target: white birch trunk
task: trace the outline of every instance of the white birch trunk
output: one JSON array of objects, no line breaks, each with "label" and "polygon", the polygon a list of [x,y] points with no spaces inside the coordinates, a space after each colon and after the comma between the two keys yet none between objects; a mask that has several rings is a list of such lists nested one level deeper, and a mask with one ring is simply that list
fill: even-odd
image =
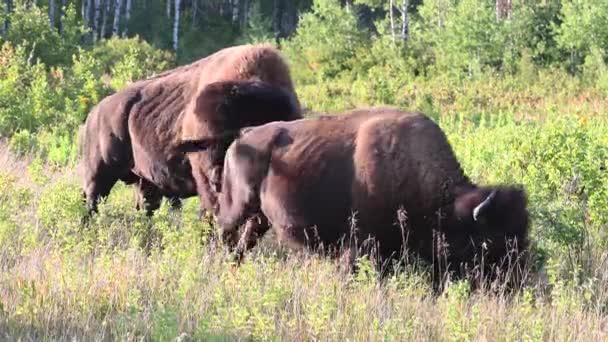
[{"label": "white birch trunk", "polygon": [[125,19],[124,27],[122,36],[125,38],[127,37],[128,27],[129,22],[130,20],[132,4],[132,0],[126,0]]},{"label": "white birch trunk", "polygon": [[56,5],[55,0],[49,0],[49,14],[48,12],[49,18],[49,24],[52,29],[55,25],[55,17]]},{"label": "white birch trunk", "polygon": [[111,10],[111,6],[112,0],[103,0],[101,1],[105,1],[105,6],[103,6],[104,10],[103,8],[102,23],[100,33],[100,38],[104,38],[106,36],[107,32],[107,22],[108,16]]},{"label": "white birch trunk", "polygon": [[2,24],[2,37],[5,39],[8,33],[8,26],[9,24],[8,19],[10,12],[11,9],[10,4],[11,6],[10,0],[5,0],[4,3],[5,18],[3,23]]},{"label": "white birch trunk", "polygon": [[[91,28],[91,11],[93,4],[93,0],[86,0],[86,4],[84,11],[83,17],[85,21],[85,24],[87,28]],[[85,0],[84,0],[82,0],[84,4]]]},{"label": "white birch trunk", "polygon": [[390,0],[389,5],[390,24],[391,26],[391,35],[393,43],[395,43],[395,33],[394,16],[393,14],[394,0]]},{"label": "white birch trunk", "polygon": [[97,38],[100,34],[99,27],[99,19],[101,12],[101,4],[102,6],[101,0],[95,0],[94,16],[93,20],[93,24],[94,40],[97,40]]},{"label": "white birch trunk", "polygon": [[496,18],[497,20],[498,21],[503,18],[511,19],[512,0],[496,0],[495,3]]},{"label": "white birch trunk", "polygon": [[198,7],[198,0],[193,0],[192,5],[192,20],[191,24],[193,28],[195,27],[197,23]]},{"label": "white birch trunk", "polygon": [[59,33],[62,35],[63,35],[64,28],[63,25],[63,21],[65,14],[66,2],[68,1],[64,0],[61,0],[60,3],[59,13],[58,24]]},{"label": "white birch trunk", "polygon": [[121,11],[123,0],[115,0],[114,16],[113,27],[112,36],[118,36],[119,34],[119,27],[120,21]]},{"label": "white birch trunk", "polygon": [[232,21],[235,25],[236,24],[239,22],[239,0],[232,0]]},{"label": "white birch trunk", "polygon": [[179,40],[179,27],[180,9],[180,5],[181,1],[179,0],[175,0],[175,13],[173,31],[173,47],[175,52],[177,53]]},{"label": "white birch trunk", "polygon": [[240,17],[240,25],[241,29],[246,29],[247,26],[249,21],[250,9],[250,1],[248,0],[242,0],[242,11]]},{"label": "white birch trunk", "polygon": [[403,0],[402,11],[402,23],[401,38],[406,41],[409,37],[409,27],[408,6],[408,0]]}]

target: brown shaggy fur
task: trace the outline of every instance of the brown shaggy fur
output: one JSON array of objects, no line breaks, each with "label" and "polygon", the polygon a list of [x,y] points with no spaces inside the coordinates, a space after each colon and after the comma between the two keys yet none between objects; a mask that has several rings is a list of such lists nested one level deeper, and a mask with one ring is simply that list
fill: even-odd
[{"label": "brown shaggy fur", "polygon": [[[262,224],[251,229],[249,222],[254,217],[264,217],[270,221],[280,239],[294,246],[337,247],[341,242],[352,264],[352,251],[359,247],[351,238],[360,242],[370,237],[375,239],[381,261],[401,256],[404,245],[438,267],[440,273],[446,270],[438,261],[446,261],[450,269],[458,272],[462,263],[471,263],[484,252],[484,264],[497,264],[508,252],[505,239],[516,239],[520,249],[527,246],[528,219],[525,193],[517,186],[480,187],[470,182],[463,172],[443,132],[432,120],[420,113],[409,113],[390,108],[374,108],[348,112],[338,116],[305,119],[288,122],[275,122],[248,129],[229,147],[225,161],[218,221],[228,242],[239,247],[239,259],[246,249],[255,245],[255,238],[264,234],[268,227]],[[473,211],[493,190],[497,190],[494,198],[474,221]],[[448,246],[437,251],[438,233],[443,233]],[[234,239],[238,227],[247,221],[248,225],[237,243]],[[357,232],[350,236],[353,212]]]},{"label": "brown shaggy fur", "polygon": [[[84,169],[84,191],[90,212],[95,211],[99,198],[107,196],[116,181],[121,180],[129,184],[137,182],[140,199],[138,206],[144,204],[149,215],[159,207],[162,196],[171,197],[178,206],[178,199],[193,196],[199,192],[203,200],[203,208],[209,209],[213,208],[214,198],[206,181],[208,172],[217,164],[221,167],[223,161],[215,156],[217,148],[227,148],[228,144],[187,156],[184,152],[193,152],[191,143],[224,134],[226,129],[235,129],[239,125],[256,125],[276,119],[288,120],[301,117],[300,105],[293,87],[288,67],[276,49],[266,44],[236,46],[221,50],[194,63],[171,70],[149,79],[136,82],[124,89],[105,98],[91,110],[85,122],[82,165]],[[194,178],[192,174],[191,160],[196,165]],[[184,150],[184,144],[191,147]]]}]

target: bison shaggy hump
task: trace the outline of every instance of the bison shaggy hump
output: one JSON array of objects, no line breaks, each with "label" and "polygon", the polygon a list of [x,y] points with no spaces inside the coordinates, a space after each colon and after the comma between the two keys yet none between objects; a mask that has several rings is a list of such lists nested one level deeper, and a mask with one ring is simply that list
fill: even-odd
[{"label": "bison shaggy hump", "polygon": [[[447,270],[457,277],[482,256],[489,276],[491,269],[504,271],[507,266],[500,263],[512,252],[520,252],[527,247],[528,219],[525,192],[518,186],[478,186],[472,183],[463,172],[443,132],[434,122],[423,114],[406,112],[391,108],[374,108],[351,111],[338,116],[303,119],[290,122],[277,122],[246,129],[233,143],[226,154],[218,218],[226,242],[237,248],[240,259],[245,250],[254,246],[256,238],[264,234],[271,224],[280,240],[293,246],[317,248],[322,245],[327,252],[342,246],[342,252],[332,255],[344,257],[352,264],[354,253],[364,239],[373,238],[380,261],[401,257],[405,247],[435,265],[436,275],[444,275]],[[510,245],[510,241],[517,241],[517,246]],[[239,227],[244,224],[244,228],[237,234]]]},{"label": "bison shaggy hump", "polygon": [[[118,179],[128,184],[136,183],[139,197],[138,208],[143,205],[150,216],[159,206],[163,196],[171,198],[177,207],[180,199],[200,194],[202,209],[211,210],[215,204],[215,195],[212,191],[212,181],[219,176],[225,151],[233,136],[226,133],[244,126],[257,125],[275,120],[290,120],[302,117],[300,105],[294,90],[288,67],[277,50],[267,44],[237,46],[224,49],[191,64],[170,70],[152,78],[135,82],[124,89],[105,98],[92,109],[85,122],[81,164],[84,172],[84,193],[90,213],[96,211],[98,199],[107,195]],[[202,142],[211,140],[216,142],[203,149],[196,149]]]}]

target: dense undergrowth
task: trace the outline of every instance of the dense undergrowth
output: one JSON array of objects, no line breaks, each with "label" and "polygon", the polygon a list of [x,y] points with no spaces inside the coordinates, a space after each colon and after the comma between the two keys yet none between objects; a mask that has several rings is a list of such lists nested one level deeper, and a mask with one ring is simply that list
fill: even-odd
[{"label": "dense undergrowth", "polygon": [[[378,36],[357,30],[356,18],[331,0],[316,1],[312,12],[303,15],[296,35],[280,45],[291,66],[298,96],[310,115],[375,105],[391,105],[427,113],[444,129],[467,174],[478,184],[519,183],[527,190],[532,224],[530,233],[535,269],[528,285],[513,297],[480,292],[470,293],[465,283],[454,283],[440,296],[433,296],[427,274],[413,263],[407,271],[380,282],[366,260],[360,260],[361,273],[350,275],[342,274],[331,261],[279,248],[270,235],[239,269],[232,269],[226,251],[212,241],[213,229],[197,219],[198,199],[187,199],[182,212],[172,212],[166,202],[151,220],[135,210],[133,190],[119,183],[88,227],[80,225],[84,207],[81,199],[76,133],[91,107],[108,94],[135,80],[175,66],[173,55],[157,49],[139,38],[105,40],[94,46],[79,46],[79,23],[67,10],[63,37],[48,27],[43,11],[16,12],[11,19],[14,31],[0,43],[0,253],[0,337],[34,339],[165,339],[414,340],[605,340],[608,336],[608,112],[608,71],[605,61],[605,42],[586,39],[603,33],[589,16],[577,16],[583,9],[566,0],[564,7],[519,7],[513,20],[497,24],[488,20],[492,8],[477,0],[452,1],[443,15],[444,30],[427,25],[438,12],[437,1],[426,1],[413,18],[409,42],[393,41],[386,32],[387,20],[378,22]],[[544,20],[554,12],[561,12],[561,27]],[[593,11],[603,10],[602,2],[588,1]],[[536,23],[537,33],[525,29],[530,22]]]}]

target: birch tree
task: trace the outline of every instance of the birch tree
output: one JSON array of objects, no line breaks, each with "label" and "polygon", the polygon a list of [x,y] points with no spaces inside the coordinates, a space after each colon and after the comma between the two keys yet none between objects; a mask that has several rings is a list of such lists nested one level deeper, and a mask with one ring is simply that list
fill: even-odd
[{"label": "birch tree", "polygon": [[107,34],[107,22],[109,14],[111,10],[111,8],[112,0],[101,0],[104,2],[105,6],[102,5],[104,9],[103,10],[102,23],[100,33],[100,37],[105,37]]},{"label": "birch tree", "polygon": [[[166,14],[168,19],[172,18],[171,17],[171,0],[166,0]],[[178,0],[174,0],[176,1]]]},{"label": "birch tree", "polygon": [[235,24],[239,23],[239,7],[240,3],[239,0],[232,0],[232,22]]},{"label": "birch tree", "polygon": [[55,25],[55,17],[56,5],[55,0],[49,0],[49,9],[48,7],[49,15],[49,24],[52,29]]},{"label": "birch tree", "polygon": [[192,23],[191,21],[192,28],[196,27],[197,22],[198,8],[198,0],[192,0]]},{"label": "birch tree", "polygon": [[101,12],[101,8],[102,4],[101,0],[94,0],[95,2],[94,14],[93,23],[93,30],[94,40],[97,40],[98,35],[100,34],[99,29],[99,19]]},{"label": "birch tree", "polygon": [[408,9],[409,1],[407,0],[403,0],[402,9],[401,11],[402,15],[402,21],[401,38],[406,41],[409,37],[409,24]]},{"label": "birch tree", "polygon": [[179,40],[178,41],[179,35],[179,27],[180,9],[180,5],[181,1],[179,0],[174,0],[175,2],[175,10],[174,8],[175,13],[173,29],[173,48],[176,53],[177,53],[178,46]]},{"label": "birch tree", "polygon": [[496,19],[499,20],[503,18],[507,18],[508,20],[511,16],[512,2],[512,0],[496,0],[495,3]]},{"label": "birch tree", "polygon": [[123,32],[123,38],[125,38],[127,37],[128,27],[130,19],[132,6],[132,0],[126,0],[125,16],[125,20]]},{"label": "birch tree", "polygon": [[[85,22],[85,26],[88,28],[92,27],[91,26],[91,22],[90,18],[91,14],[91,9],[93,5],[93,0],[86,0],[86,4],[84,7],[83,13],[83,17]],[[85,0],[82,0],[83,4],[85,3]]]},{"label": "birch tree", "polygon": [[390,0],[389,5],[389,11],[391,30],[391,35],[393,43],[395,43],[396,38],[395,37],[395,28],[393,11],[394,7],[394,0]]},{"label": "birch tree", "polygon": [[247,27],[249,19],[250,7],[250,1],[248,0],[241,0],[241,9],[239,23],[241,29],[245,29]]},{"label": "birch tree", "polygon": [[59,13],[58,24],[59,33],[62,35],[63,35],[64,28],[63,25],[63,21],[65,14],[65,9],[67,5],[67,0],[61,0],[60,3]]},{"label": "birch tree", "polygon": [[283,6],[283,1],[281,0],[274,0],[273,5],[272,24],[276,39],[282,35],[282,28]]},{"label": "birch tree", "polygon": [[4,21],[2,27],[2,35],[5,39],[7,35],[9,27],[9,16],[11,9],[11,0],[4,0],[4,6],[5,16]]},{"label": "birch tree", "polygon": [[119,34],[119,27],[121,14],[121,10],[123,2],[123,0],[115,0],[114,17],[113,25],[112,36],[118,36]]}]

